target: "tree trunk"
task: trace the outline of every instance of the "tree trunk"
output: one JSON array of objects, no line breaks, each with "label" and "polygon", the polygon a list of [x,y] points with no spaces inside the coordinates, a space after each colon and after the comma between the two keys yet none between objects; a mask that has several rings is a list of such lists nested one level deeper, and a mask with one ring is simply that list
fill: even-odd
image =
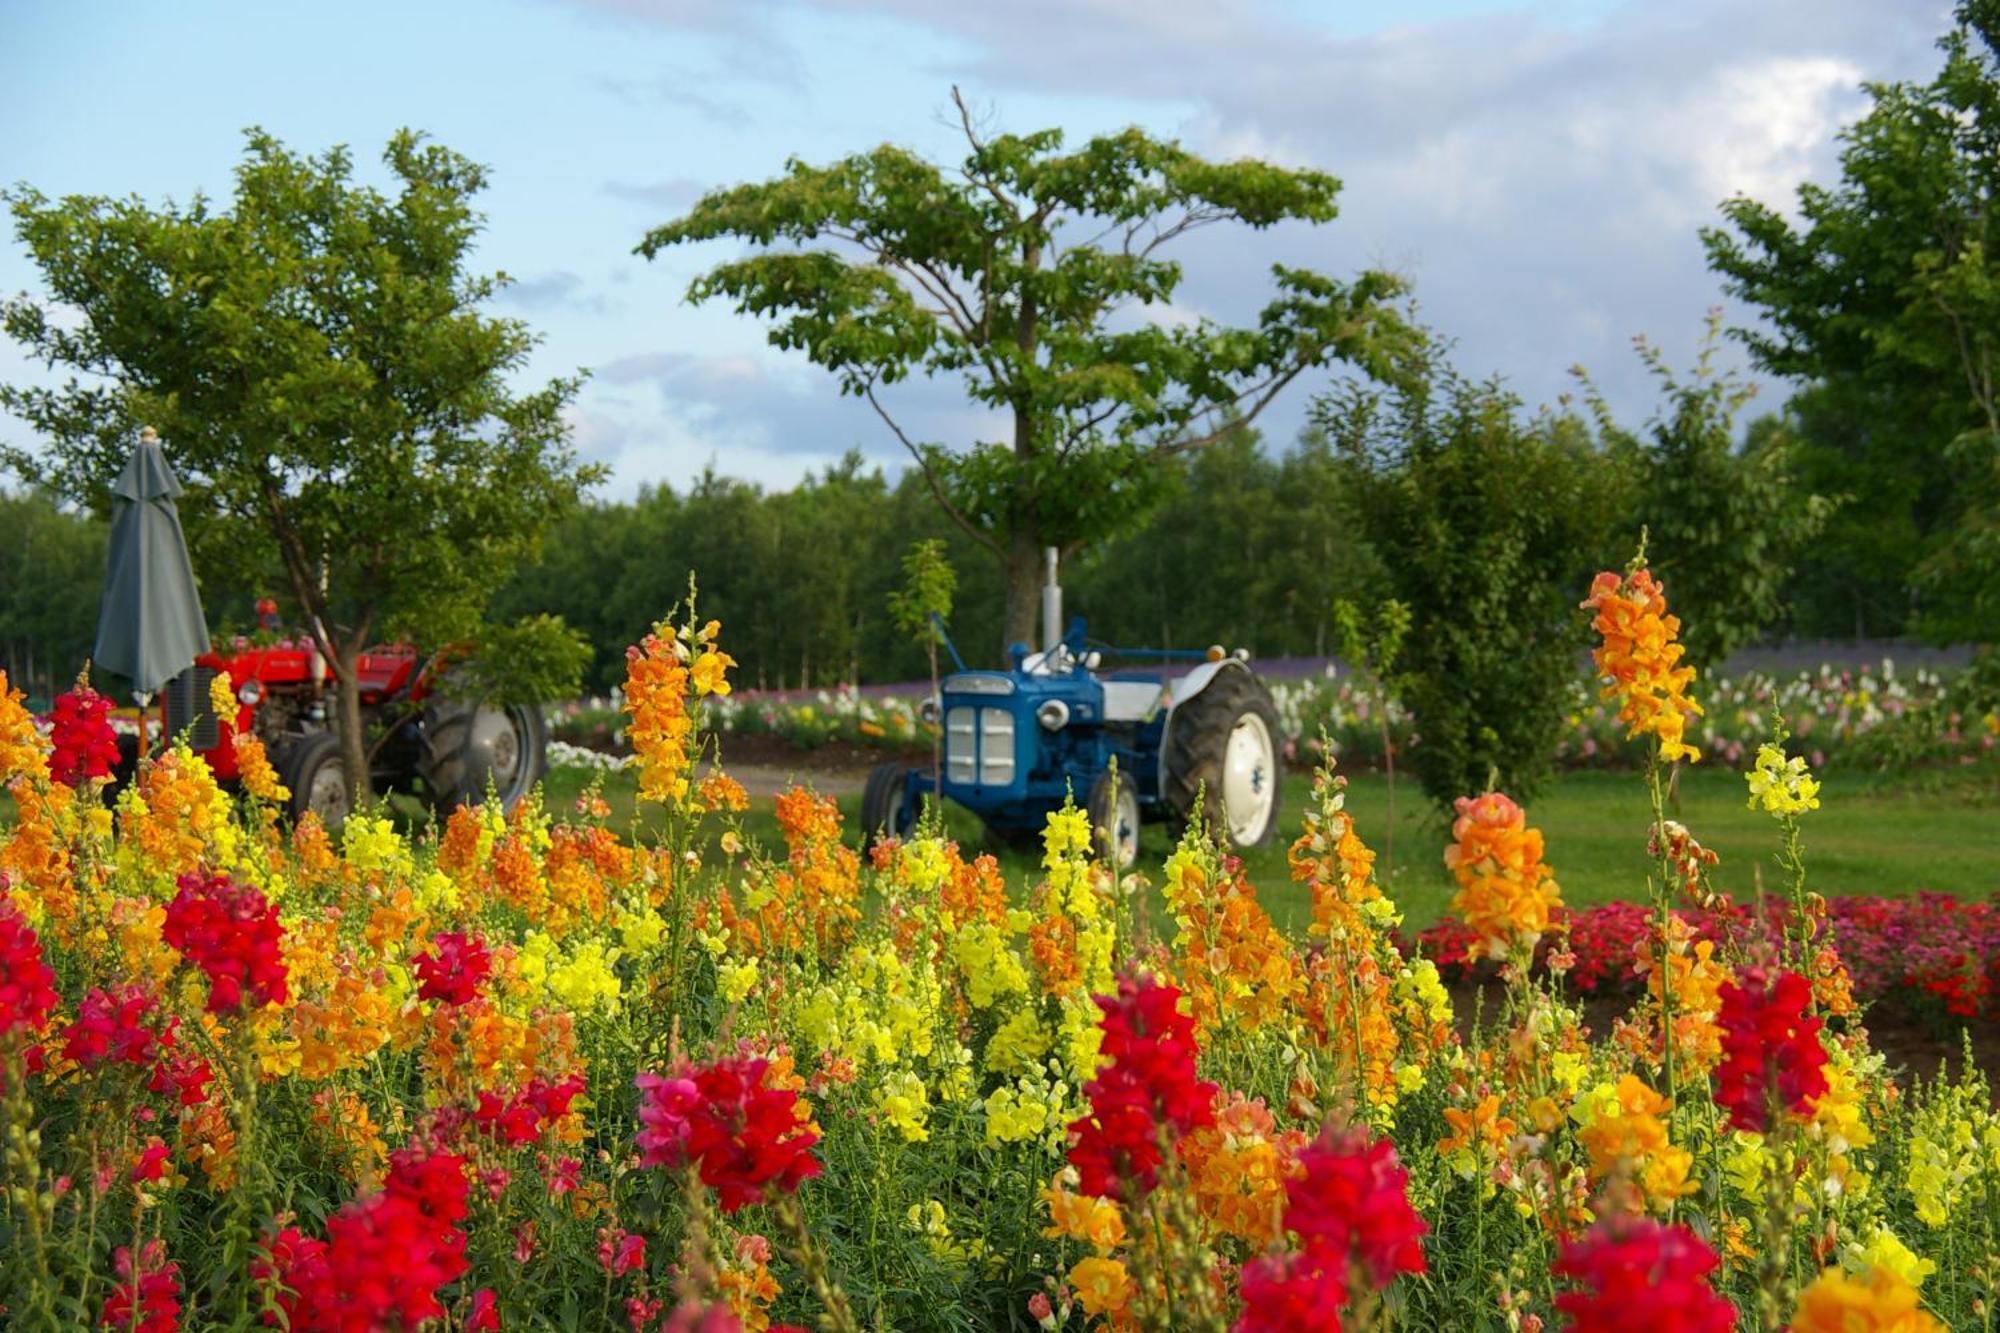
[{"label": "tree trunk", "polygon": [[1044,582],[1042,548],[1036,531],[1023,526],[1013,533],[1004,563],[1006,574],[1005,618],[1001,643],[1001,661],[1006,664],[1013,643],[1027,643],[1031,650],[1040,647],[1040,635],[1037,624],[1042,586]]},{"label": "tree trunk", "polygon": [[372,800],[374,795],[369,770],[356,665],[359,649],[349,649],[333,665],[336,677],[337,694],[334,723],[341,749],[342,765],[354,809],[358,810],[365,801]]}]

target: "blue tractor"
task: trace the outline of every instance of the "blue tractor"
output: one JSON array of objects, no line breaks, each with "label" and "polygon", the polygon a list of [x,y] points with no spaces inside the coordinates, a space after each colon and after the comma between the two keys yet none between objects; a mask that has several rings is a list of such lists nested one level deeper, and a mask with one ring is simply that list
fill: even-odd
[{"label": "blue tractor", "polygon": [[[1264,843],[1277,827],[1281,773],[1278,750],[1279,719],[1269,691],[1251,669],[1245,652],[1098,649],[1090,645],[1082,618],[1073,619],[1059,636],[1061,593],[1052,549],[1043,597],[1043,648],[1014,645],[1011,670],[968,670],[954,647],[946,645],[958,669],[945,678],[924,713],[943,728],[940,794],[978,815],[995,837],[1012,842],[1031,838],[1072,793],[1083,800],[1105,860],[1121,869],[1136,861],[1141,824],[1159,821],[1183,829],[1199,809],[1222,843],[1240,849]],[[934,785],[931,769],[886,762],[872,770],[863,797],[862,818],[867,837],[904,836],[913,828]],[[1106,656],[1190,665],[1100,672]]]}]

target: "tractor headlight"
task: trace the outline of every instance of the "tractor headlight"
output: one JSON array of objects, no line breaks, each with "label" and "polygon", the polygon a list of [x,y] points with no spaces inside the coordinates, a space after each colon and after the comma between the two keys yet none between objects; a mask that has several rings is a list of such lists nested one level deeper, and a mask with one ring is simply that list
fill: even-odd
[{"label": "tractor headlight", "polygon": [[1067,723],[1070,717],[1070,709],[1065,701],[1058,699],[1049,699],[1041,704],[1036,711],[1036,719],[1042,727],[1052,732],[1062,729]]},{"label": "tractor headlight", "polygon": [[240,703],[248,707],[255,707],[261,700],[264,694],[264,689],[260,681],[253,678],[244,682],[237,690],[237,697]]},{"label": "tractor headlight", "polygon": [[940,715],[938,700],[933,696],[922,701],[918,708],[918,716],[924,724],[936,726]]}]

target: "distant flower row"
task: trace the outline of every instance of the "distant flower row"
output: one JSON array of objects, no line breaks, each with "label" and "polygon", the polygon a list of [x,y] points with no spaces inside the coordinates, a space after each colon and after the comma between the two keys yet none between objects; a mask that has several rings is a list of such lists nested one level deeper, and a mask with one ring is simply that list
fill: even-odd
[{"label": "distant flower row", "polygon": [[[1969,763],[2000,748],[2000,716],[1988,709],[1959,706],[1943,676],[1927,669],[1900,672],[1891,660],[1850,670],[1826,665],[1785,677],[1759,672],[1704,680],[1695,695],[1705,712],[1688,723],[1686,740],[1720,763],[1739,765],[1769,732],[1774,708],[1782,713],[1795,742],[1815,767],[1846,763],[1874,769],[1913,759]],[[876,696],[845,686],[808,694],[740,694],[717,700],[712,717],[722,735],[772,735],[804,750],[836,742],[903,749],[928,745],[931,730],[919,714],[922,695]],[[1392,695],[1329,668],[1326,675],[1270,682],[1290,760],[1309,764],[1320,753],[1322,734],[1348,769],[1380,767],[1386,743],[1403,753],[1423,740],[1407,710]],[[1566,766],[1618,768],[1641,763],[1643,749],[1581,675],[1557,757]],[[572,706],[557,718],[557,736],[575,746],[615,753],[626,751],[615,700]],[[558,747],[551,762],[601,767],[601,761]]]}]

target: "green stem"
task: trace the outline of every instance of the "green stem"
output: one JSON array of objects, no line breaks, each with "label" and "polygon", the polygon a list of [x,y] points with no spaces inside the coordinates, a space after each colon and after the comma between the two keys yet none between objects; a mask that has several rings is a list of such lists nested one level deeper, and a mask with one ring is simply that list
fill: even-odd
[{"label": "green stem", "polygon": [[[1668,1131],[1671,1139],[1680,1108],[1677,1087],[1674,1033],[1675,1010],[1670,962],[1671,950],[1671,866],[1667,843],[1664,795],[1661,784],[1659,755],[1655,753],[1648,768],[1648,779],[1654,819],[1653,832],[1659,860],[1654,888],[1656,923],[1656,972],[1660,987],[1664,1094],[1668,1100]],[[1674,1208],[1669,1204],[1669,1217]]]}]

